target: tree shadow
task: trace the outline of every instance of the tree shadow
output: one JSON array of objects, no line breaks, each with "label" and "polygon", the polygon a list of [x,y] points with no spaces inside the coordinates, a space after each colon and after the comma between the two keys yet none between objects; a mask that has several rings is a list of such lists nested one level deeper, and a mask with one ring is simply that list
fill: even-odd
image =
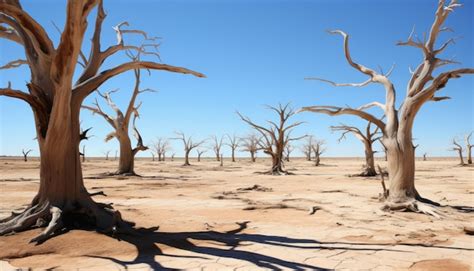
[{"label": "tree shadow", "polygon": [[[268,235],[243,233],[249,222],[236,223],[239,227],[231,231],[221,232],[216,231],[178,232],[157,232],[157,227],[145,229],[143,228],[136,230],[137,235],[119,235],[120,240],[124,241],[133,245],[137,248],[137,255],[132,261],[124,261],[111,257],[91,255],[86,255],[89,257],[105,259],[112,261],[127,269],[129,265],[146,264],[151,268],[155,270],[159,270],[163,269],[174,270],[163,266],[155,260],[155,256],[159,255],[164,256],[188,258],[209,259],[205,255],[216,257],[245,261],[261,268],[267,268],[273,270],[289,269],[294,270],[330,270],[325,268],[308,264],[290,261],[252,251],[239,250],[238,248],[255,244],[310,250],[319,250],[326,249],[331,250],[388,251],[405,252],[400,250],[383,249],[385,248],[339,246],[345,243],[325,243],[310,239],[302,239]],[[167,254],[160,249],[157,244],[159,244],[189,252],[200,254],[205,256],[187,256]],[[207,242],[201,246],[200,241]],[[372,246],[370,243],[365,245]]]}]

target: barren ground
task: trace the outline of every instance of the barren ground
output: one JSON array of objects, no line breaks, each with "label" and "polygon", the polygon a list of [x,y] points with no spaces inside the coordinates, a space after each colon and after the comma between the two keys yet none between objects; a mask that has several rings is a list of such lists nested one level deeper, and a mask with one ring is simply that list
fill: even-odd
[{"label": "barren ground", "polygon": [[[473,213],[464,213],[449,207],[439,209],[446,215],[441,219],[410,213],[386,213],[379,211],[378,195],[381,191],[380,179],[376,178],[347,177],[360,171],[363,159],[343,159],[330,158],[321,160],[325,164],[317,168],[303,159],[296,159],[286,165],[295,176],[268,176],[254,173],[268,168],[270,161],[261,159],[254,165],[244,158],[233,164],[226,160],[223,168],[216,161],[207,160],[189,167],[181,167],[182,161],[152,162],[148,160],[138,160],[136,171],[145,177],[100,177],[101,173],[114,170],[117,162],[94,159],[87,161],[84,166],[85,183],[90,192],[104,191],[108,197],[96,196],[96,200],[113,203],[126,219],[136,222],[143,229],[140,236],[120,236],[120,240],[89,231],[73,230],[36,246],[27,242],[41,230],[33,230],[10,236],[0,237],[0,271],[15,267],[41,269],[73,269],[77,268],[103,270],[132,269],[164,269],[169,268],[219,270],[236,269],[241,270],[268,269],[407,270],[472,270],[474,265],[474,237],[464,234],[463,227],[474,223]],[[423,196],[450,206],[474,206],[473,167],[458,167],[455,159],[433,159],[429,161],[417,161],[417,188]],[[0,160],[0,217],[7,216],[11,210],[19,210],[29,203],[38,188],[39,173],[37,160],[26,162],[5,158]],[[318,209],[313,215],[308,214],[311,207]]]}]

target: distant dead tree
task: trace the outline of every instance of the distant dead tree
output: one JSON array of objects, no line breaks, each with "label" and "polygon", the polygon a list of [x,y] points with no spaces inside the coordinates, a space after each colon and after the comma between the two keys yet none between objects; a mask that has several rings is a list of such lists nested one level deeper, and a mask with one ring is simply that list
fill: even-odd
[{"label": "distant dead tree", "polygon": [[108,160],[110,152],[110,150],[106,150],[108,151],[104,151],[103,153],[105,156],[105,160]]},{"label": "distant dead tree", "polygon": [[165,161],[165,157],[166,153],[169,149],[170,145],[168,140],[164,138],[159,137],[153,144],[153,148],[154,148],[156,153],[158,157],[158,161]]},{"label": "distant dead tree", "polygon": [[32,149],[27,149],[29,150],[22,149],[22,153],[24,158],[24,162],[27,162],[28,161],[27,157],[29,153],[33,151]]},{"label": "distant dead tree", "polygon": [[224,161],[223,154],[221,154],[220,161],[220,167],[223,167],[224,165]]},{"label": "distant dead tree", "polygon": [[427,154],[426,151],[423,155],[423,161],[427,161]]},{"label": "distant dead tree", "polygon": [[454,151],[457,151],[460,159],[460,165],[465,165],[464,159],[463,156],[463,147],[455,140],[457,139],[453,139],[452,142],[452,144],[455,146],[451,149]]},{"label": "distant dead tree", "polygon": [[321,155],[325,152],[325,150],[322,146],[326,143],[322,140],[314,140],[312,146],[312,151],[314,154],[314,166],[319,166],[320,164],[320,159]]},{"label": "distant dead tree", "polygon": [[114,161],[116,161],[117,160],[118,152],[116,149],[114,157]]},{"label": "distant dead tree", "polygon": [[[420,63],[414,70],[410,70],[412,75],[407,84],[407,91],[400,108],[396,108],[396,96],[395,87],[389,78],[394,66],[386,74],[382,71],[378,72],[354,61],[349,50],[349,35],[340,30],[329,31],[333,34],[337,34],[342,36],[344,40],[344,53],[348,64],[369,78],[361,83],[337,83],[329,80],[317,78],[306,78],[321,81],[337,86],[363,87],[373,83],[381,84],[385,90],[385,103],[372,102],[358,108],[330,106],[315,106],[305,107],[301,110],[332,115],[355,115],[372,122],[379,127],[383,135],[381,142],[387,147],[389,181],[390,185],[388,197],[385,201],[383,209],[396,211],[405,210],[439,216],[439,211],[433,207],[440,205],[420,196],[415,187],[415,154],[413,146],[412,131],[415,117],[424,104],[431,101],[437,102],[448,99],[448,97],[436,96],[452,79],[460,78],[464,75],[474,73],[474,68],[446,69],[438,73],[439,68],[456,62],[451,59],[443,59],[439,56],[450,44],[454,43],[454,39],[449,39],[443,43],[438,41],[439,33],[451,30],[443,26],[448,15],[461,5],[456,0],[452,0],[446,5],[446,0],[439,0],[433,23],[429,32],[422,41],[417,38],[413,30],[406,41],[397,43],[402,46],[411,46],[421,50],[423,57]],[[375,106],[384,111],[386,121],[380,120],[365,110]]]},{"label": "distant dead tree", "polygon": [[288,143],[285,147],[284,153],[285,161],[290,162],[290,154],[293,152],[294,148],[292,145],[293,144]]},{"label": "distant dead tree", "polygon": [[155,152],[156,151],[152,150],[150,152],[152,156],[152,162],[156,161],[155,160]]},{"label": "distant dead tree", "polygon": [[330,128],[334,131],[340,131],[342,132],[341,136],[338,140],[339,142],[345,138],[346,134],[351,133],[364,144],[365,156],[366,161],[363,172],[357,175],[362,176],[376,176],[377,174],[375,166],[374,157],[375,152],[372,147],[373,143],[381,138],[379,135],[379,128],[375,126],[375,129],[372,129],[372,123],[369,121],[363,133],[359,128],[353,126],[343,125],[337,126],[333,126]]},{"label": "distant dead tree", "polygon": [[220,162],[221,150],[222,146],[224,143],[224,136],[220,137],[220,140],[217,136],[213,136],[212,138],[213,140],[213,144],[212,148],[214,152],[216,157],[216,161]]},{"label": "distant dead tree", "polygon": [[259,149],[259,145],[258,145],[260,140],[258,136],[254,134],[251,134],[246,137],[241,139],[240,142],[241,140],[242,151],[246,151],[250,153],[251,158],[251,162],[255,162],[256,160],[256,154]]},{"label": "distant dead tree", "polygon": [[262,135],[262,139],[258,143],[259,147],[263,150],[265,154],[270,155],[272,159],[272,167],[269,171],[265,172],[266,174],[279,175],[287,175],[289,173],[283,169],[284,152],[286,145],[292,141],[298,140],[306,136],[296,137],[290,137],[292,129],[302,124],[302,122],[296,122],[291,124],[287,124],[288,119],[294,115],[295,111],[289,107],[289,103],[283,106],[281,103],[278,107],[268,106],[269,109],[277,113],[278,117],[278,124],[272,121],[268,121],[271,126],[267,128],[254,123],[249,118],[242,115],[238,112],[237,113],[242,120],[253,128]]},{"label": "distant dead tree", "polygon": [[208,149],[196,149],[197,155],[197,162],[200,162],[201,160],[201,158],[202,154],[203,154],[208,151],[206,150]]},{"label": "distant dead tree", "polygon": [[313,135],[308,135],[306,139],[306,142],[302,145],[301,150],[305,156],[307,161],[311,161],[312,157],[313,141]]},{"label": "distant dead tree", "polygon": [[[120,110],[116,104],[112,101],[111,94],[119,90],[118,89],[103,93],[97,90],[98,93],[115,112],[116,116],[115,118],[104,112],[101,108],[97,99],[95,101],[94,106],[83,106],[81,107],[101,116],[111,125],[114,131],[106,135],[105,142],[115,138],[119,141],[120,151],[119,165],[117,171],[113,174],[120,175],[137,175],[134,171],[134,159],[136,154],[140,151],[144,151],[149,148],[143,144],[142,138],[135,124],[136,118],[140,117],[138,111],[141,104],[136,105],[137,96],[141,93],[148,91],[154,91],[150,89],[140,89],[141,70],[137,69],[134,70],[135,80],[134,90],[128,104],[125,113]],[[132,148],[129,132],[129,125],[133,114],[132,128],[137,142],[136,148]],[[139,56],[130,56],[135,62],[139,60]]]},{"label": "distant dead tree", "polygon": [[235,134],[231,135],[233,136],[227,135],[227,137],[229,141],[225,144],[231,148],[231,160],[232,162],[236,162],[235,157],[235,152],[238,147],[239,149],[240,144],[240,140]]},{"label": "distant dead tree", "polygon": [[470,134],[465,137],[466,146],[467,158],[467,162],[468,164],[472,164],[472,149],[473,145],[471,145],[470,140],[470,139],[472,135],[472,131]]},{"label": "distant dead tree", "polygon": [[171,161],[174,161],[175,153],[172,153],[171,156]]},{"label": "distant dead tree", "polygon": [[[81,128],[80,137],[80,143],[83,140],[87,140],[92,136],[88,136],[87,133],[93,128],[91,127],[83,131]],[[86,161],[85,150],[86,145],[83,145],[82,152],[79,151],[79,155],[82,156],[82,162],[84,163]]]},{"label": "distant dead tree", "polygon": [[[184,148],[185,160],[183,166],[189,166],[191,165],[189,161],[189,155],[192,150],[202,145],[207,140],[202,140],[197,142],[193,142],[192,137],[186,137],[184,133],[182,132],[176,132],[177,137],[172,139],[176,140],[180,140],[183,142]],[[172,156],[172,161],[174,158],[174,153]]]},{"label": "distant dead tree", "polygon": [[82,150],[83,151],[79,153],[80,155],[81,157],[82,155],[82,162],[84,163],[86,160],[85,155],[86,151],[85,153],[86,146],[84,145],[83,144]]}]

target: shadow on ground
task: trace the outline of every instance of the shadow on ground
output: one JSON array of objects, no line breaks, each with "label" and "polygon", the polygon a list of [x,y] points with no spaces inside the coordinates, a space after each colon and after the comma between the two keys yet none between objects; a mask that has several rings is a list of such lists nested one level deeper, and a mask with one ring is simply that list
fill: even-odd
[{"label": "shadow on ground", "polygon": [[[240,260],[250,263],[262,268],[268,268],[274,270],[288,269],[297,270],[330,270],[328,269],[303,263],[294,262],[266,255],[253,251],[244,251],[238,249],[241,247],[257,244],[309,250],[348,250],[371,251],[378,251],[382,250],[403,252],[404,251],[379,248],[356,248],[349,246],[339,246],[336,248],[330,245],[339,245],[344,243],[335,243],[331,242],[327,243],[309,239],[301,239],[259,234],[248,234],[243,232],[247,227],[248,222],[237,223],[238,227],[237,229],[225,232],[210,231],[184,232],[175,233],[171,232],[157,232],[158,227],[145,229],[136,229],[136,235],[120,235],[120,240],[127,242],[133,245],[137,248],[137,256],[132,261],[124,261],[111,257],[91,255],[86,255],[90,257],[110,260],[120,265],[126,269],[131,265],[142,264],[147,264],[151,268],[155,270],[165,269],[170,270],[174,270],[165,267],[155,260],[155,256],[159,255],[173,257],[207,259],[206,255],[216,257]],[[166,254],[157,245],[161,244],[189,252],[200,254],[200,256],[189,256]],[[214,246],[204,246],[210,244]]]}]

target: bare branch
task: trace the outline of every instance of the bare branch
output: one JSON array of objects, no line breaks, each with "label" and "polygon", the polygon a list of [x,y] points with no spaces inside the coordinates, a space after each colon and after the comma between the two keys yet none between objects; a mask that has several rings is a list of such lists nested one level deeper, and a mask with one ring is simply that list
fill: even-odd
[{"label": "bare branch", "polygon": [[8,63],[3,66],[0,67],[0,70],[4,69],[8,69],[20,67],[22,65],[27,65],[28,63],[27,61],[22,59],[17,59],[19,60],[15,60]]}]

